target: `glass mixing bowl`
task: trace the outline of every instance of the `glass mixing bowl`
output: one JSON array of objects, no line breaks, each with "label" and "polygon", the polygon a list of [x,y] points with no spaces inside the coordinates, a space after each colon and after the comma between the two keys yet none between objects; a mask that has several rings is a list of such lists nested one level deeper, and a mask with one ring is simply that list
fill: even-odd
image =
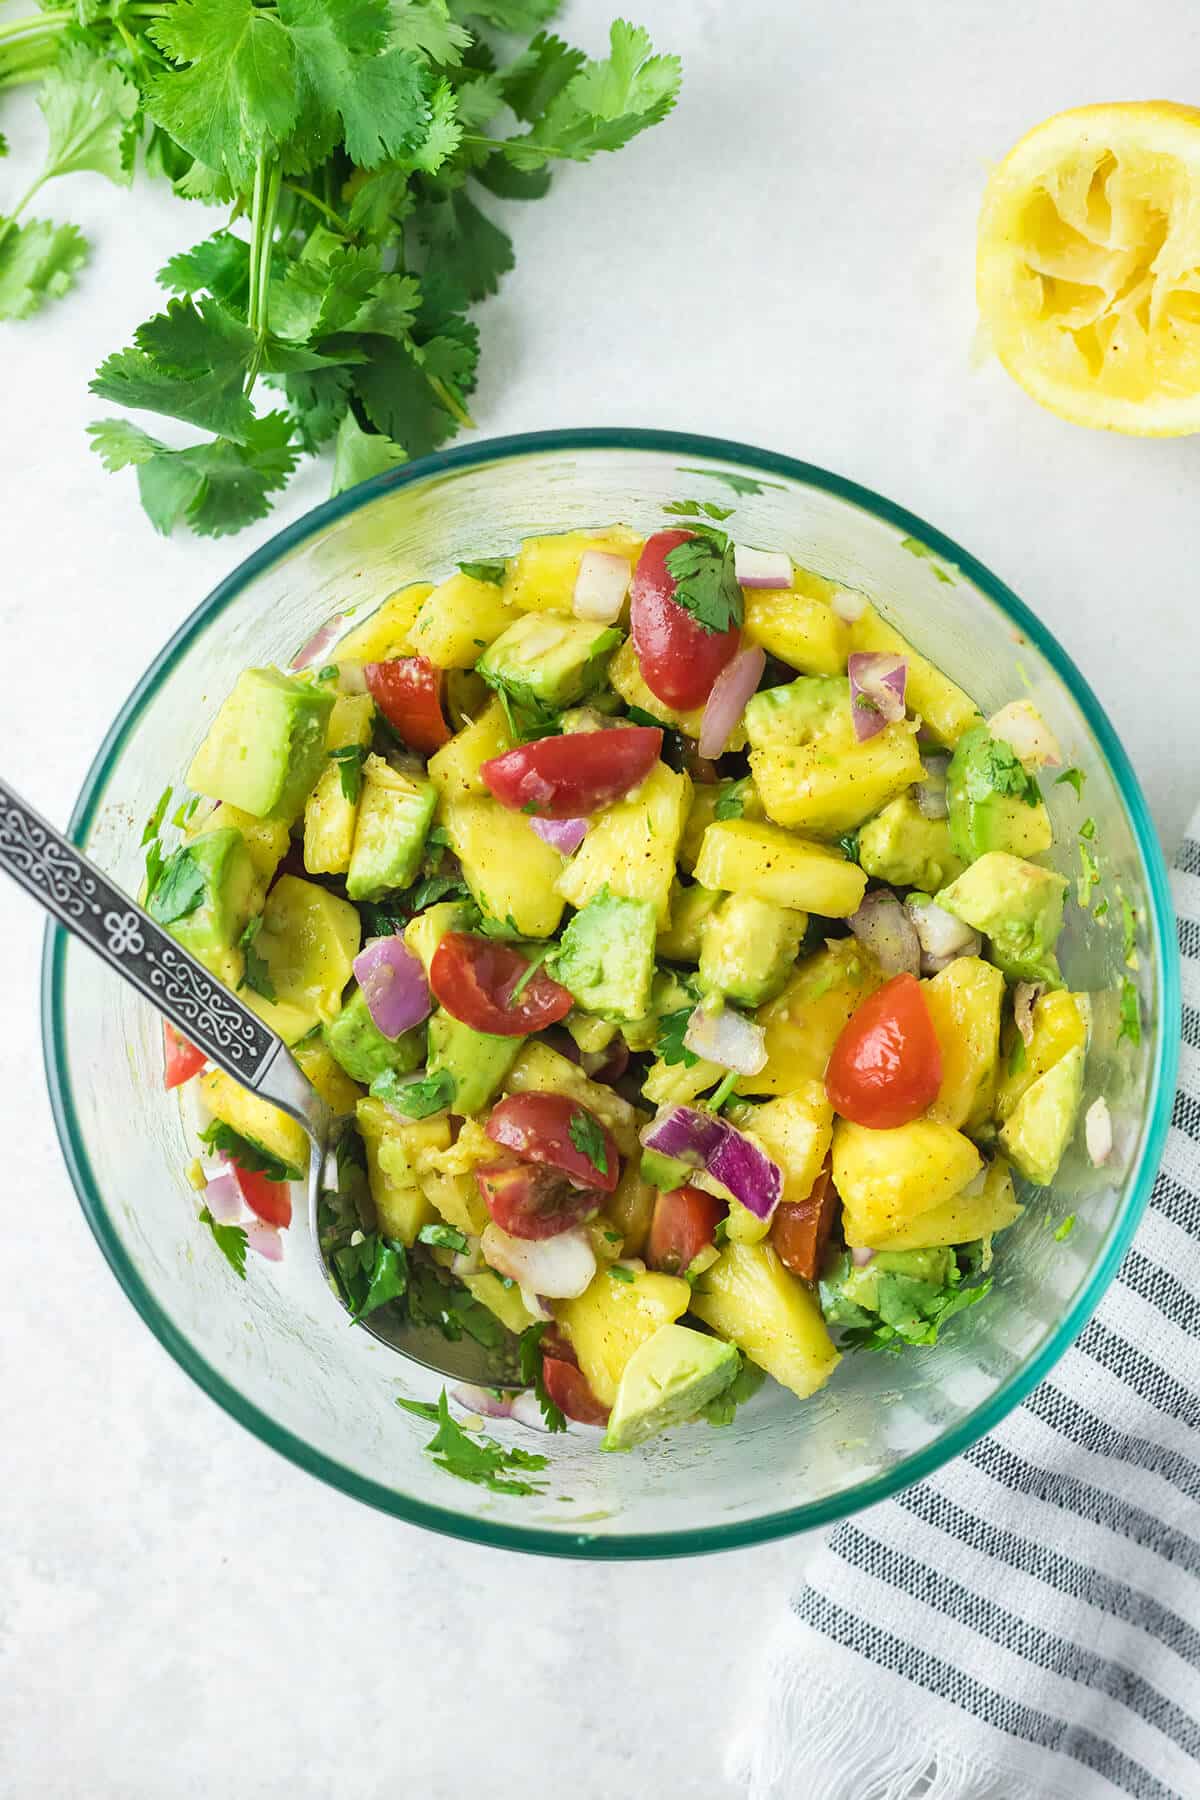
[{"label": "glass mixing bowl", "polygon": [[[347,1325],[294,1227],[282,1267],[255,1261],[240,1283],[200,1227],[184,1170],[191,1156],[176,1100],[162,1091],[159,1019],[87,951],[51,925],[44,957],[44,1042],[59,1138],[85,1214],[117,1278],[156,1337],[210,1395],[265,1442],[343,1491],[408,1521],[494,1546],[594,1558],[670,1556],[740,1546],[820,1526],[873,1503],[933,1471],[997,1424],[1049,1370],[1092,1314],[1135,1230],[1150,1188],[1171,1112],[1179,1012],[1178,962],[1164,865],[1138,784],[1101,706],[1058,643],[999,580],[944,535],[876,495],[817,468],[738,444],[652,432],[597,430],[519,436],[440,454],[358,487],[282,531],[211,594],[156,659],[118,716],[87,778],[70,826],[74,840],[132,893],[142,877],[141,828],[168,778],[180,781],[216,707],[244,666],[287,661],[331,613],[364,614],[403,583],[448,574],[459,557],[503,557],[526,534],[623,521],[647,533],[664,525],[663,503],[695,494],[737,507],[730,527],[741,541],[786,550],[800,563],[863,591],[988,711],[1028,692],[1087,779],[1082,805],[1069,786],[1047,786],[1057,834],[1052,860],[1073,880],[1078,874],[1077,826],[1091,815],[1110,908],[1101,922],[1072,910],[1062,956],[1070,984],[1095,996],[1085,1104],[1102,1093],[1112,1109],[1116,1149],[1108,1166],[1092,1170],[1078,1136],[1052,1189],[1030,1193],[1025,1214],[998,1242],[993,1296],[954,1320],[936,1348],[847,1356],[827,1388],[804,1404],[769,1383],[730,1427],[686,1426],[630,1455],[601,1455],[593,1432],[536,1439],[519,1427],[497,1427],[552,1459],[544,1496],[505,1497],[451,1478],[423,1452],[430,1426],[394,1405],[397,1395],[433,1399],[439,1380]],[[1137,910],[1141,1046],[1120,1040],[1117,991],[1126,971],[1117,886]],[[1053,1229],[1070,1212],[1078,1223],[1062,1243]]]}]

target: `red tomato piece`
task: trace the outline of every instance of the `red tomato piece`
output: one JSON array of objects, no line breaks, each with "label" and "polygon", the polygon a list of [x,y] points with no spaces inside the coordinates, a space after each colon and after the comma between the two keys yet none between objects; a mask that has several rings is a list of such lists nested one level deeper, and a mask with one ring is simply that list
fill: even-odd
[{"label": "red tomato piece", "polygon": [[205,1054],[194,1046],[165,1019],[163,1025],[164,1072],[164,1088],[170,1090],[180,1086],[202,1070],[207,1060]]},{"label": "red tomato piece", "polygon": [[512,1237],[535,1240],[551,1237],[570,1229],[598,1213],[605,1199],[605,1193],[577,1187],[563,1171],[539,1164],[492,1165],[475,1168],[476,1182],[494,1223]]},{"label": "red tomato piece", "polygon": [[642,677],[654,695],[673,709],[690,709],[704,704],[717,676],[739,649],[740,631],[734,626],[723,632],[707,631],[686,608],[674,601],[675,579],[665,565],[668,553],[696,535],[687,530],[668,530],[653,534],[646,542],[633,577],[631,592],[631,634]]},{"label": "red tomato piece", "polygon": [[550,1399],[569,1419],[589,1425],[603,1426],[608,1423],[609,1409],[599,1402],[581,1371],[574,1362],[543,1355],[542,1366],[543,1384]]},{"label": "red tomato piece", "polygon": [[685,1273],[699,1252],[713,1243],[716,1227],[728,1210],[725,1203],[701,1189],[688,1185],[672,1191],[659,1193],[655,1202],[646,1250],[646,1261],[651,1268],[667,1274]]},{"label": "red tomato piece", "polygon": [[620,1154],[611,1133],[588,1108],[564,1095],[551,1092],[526,1092],[508,1096],[495,1104],[485,1128],[487,1136],[525,1161],[542,1164],[561,1171],[587,1187],[613,1192],[620,1174]]},{"label": "red tomato piece", "polygon": [[364,676],[368,690],[379,710],[409,747],[423,754],[430,754],[449,740],[451,733],[444,716],[442,705],[443,673],[423,656],[410,656],[364,665]]},{"label": "red tomato piece", "polygon": [[573,1004],[569,991],[538,969],[514,999],[513,991],[528,973],[528,960],[510,945],[471,933],[449,932],[440,941],[430,964],[429,981],[434,996],[450,1014],[475,1029],[492,1035],[515,1036],[532,1034],[564,1018]]},{"label": "red tomato piece", "polygon": [[800,1202],[782,1202],[776,1207],[769,1239],[781,1261],[790,1272],[807,1280],[816,1280],[837,1213],[839,1197],[833,1184],[830,1163],[827,1159],[806,1199]]},{"label": "red tomato piece", "polygon": [[658,728],[634,727],[571,733],[543,738],[513,749],[482,764],[479,772],[492,795],[507,808],[553,820],[586,816],[623,796],[644,779],[661,754],[663,732]]},{"label": "red tomato piece", "polygon": [[271,1181],[263,1174],[246,1170],[234,1163],[231,1167],[238,1187],[247,1206],[258,1218],[268,1224],[282,1228],[289,1227],[292,1217],[292,1201],[289,1187],[286,1183]]},{"label": "red tomato piece", "polygon": [[893,977],[857,1008],[836,1042],[825,1076],[826,1093],[835,1111],[854,1122],[872,1129],[894,1128],[915,1120],[933,1102],[942,1082],[942,1062],[939,1044],[920,984],[913,975],[906,973]]}]

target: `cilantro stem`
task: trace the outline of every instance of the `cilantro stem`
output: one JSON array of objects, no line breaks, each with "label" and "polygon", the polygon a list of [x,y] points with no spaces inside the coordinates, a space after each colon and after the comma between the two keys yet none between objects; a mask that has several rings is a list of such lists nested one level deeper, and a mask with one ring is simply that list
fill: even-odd
[{"label": "cilantro stem", "polygon": [[430,387],[447,411],[465,428],[473,430],[478,428],[474,419],[448,387],[438,378],[427,374],[426,379]]},{"label": "cilantro stem", "polygon": [[[462,144],[504,153],[510,143],[520,139],[501,140],[474,134],[464,134],[460,140]],[[571,160],[568,152],[552,148],[540,143],[533,147],[539,156],[561,160]]]},{"label": "cilantro stem", "polygon": [[44,171],[33,182],[8,216],[0,224],[0,246],[2,246],[11,230],[15,227],[18,217],[42,186],[46,178]]},{"label": "cilantro stem", "polygon": [[710,1096],[704,1101],[705,1109],[718,1113],[733,1092],[739,1078],[737,1071],[730,1070]]},{"label": "cilantro stem", "polygon": [[69,10],[44,12],[0,25],[0,41],[21,36],[25,34],[44,35],[48,32],[55,33],[64,29],[71,21],[73,15]]},{"label": "cilantro stem", "polygon": [[550,953],[549,945],[529,962],[527,968],[520,977],[508,996],[507,1006],[511,1008],[519,998],[538,970],[546,960]]},{"label": "cilantro stem", "polygon": [[282,179],[281,166],[273,159],[268,173],[266,151],[260,151],[256,162],[251,217],[250,286],[248,305],[248,322],[255,331],[256,341],[245,381],[245,390],[248,394],[253,388],[264,351],[268,328],[268,293],[275,224]]},{"label": "cilantro stem", "polygon": [[282,184],[286,189],[321,213],[347,242],[353,242],[353,234],[348,231],[345,222],[331,206],[307,189],[289,181]]}]

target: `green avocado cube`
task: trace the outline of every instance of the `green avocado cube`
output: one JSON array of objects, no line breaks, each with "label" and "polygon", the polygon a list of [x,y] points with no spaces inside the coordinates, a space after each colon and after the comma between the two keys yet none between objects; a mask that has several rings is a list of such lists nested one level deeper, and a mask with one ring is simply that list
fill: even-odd
[{"label": "green avocado cube", "polygon": [[963,733],[948,767],[946,793],[951,844],[955,853],[965,864],[993,850],[1025,857],[1038,855],[1051,847],[1053,831],[1036,780],[1025,771],[1010,744],[993,736],[983,723]]},{"label": "green avocado cube", "polygon": [[445,1071],[453,1077],[456,1089],[449,1108],[455,1114],[466,1117],[481,1111],[497,1091],[525,1044],[525,1038],[518,1035],[506,1036],[480,1033],[442,1009],[438,1009],[429,1021],[428,1073],[432,1075]]},{"label": "green avocado cube", "polygon": [[663,1326],[637,1348],[622,1373],[602,1447],[606,1451],[628,1451],[658,1433],[693,1418],[732,1384],[740,1368],[740,1354],[734,1345],[689,1327],[671,1323]]},{"label": "green avocado cube", "polygon": [[776,997],[786,985],[808,926],[808,914],[734,892],[725,897],[702,925],[699,975],[702,988],[754,1007]]},{"label": "green avocado cube", "polygon": [[352,901],[372,901],[410,885],[417,874],[436,803],[436,788],[427,778],[392,768],[382,757],[371,755],[366,758],[353,846],[346,881],[347,894]]},{"label": "green avocado cube", "polygon": [[238,943],[251,916],[260,902],[261,890],[251,855],[239,830],[229,826],[204,834],[175,851],[166,861],[146,900],[146,911],[225,985],[237,986],[244,968],[244,954]]},{"label": "green avocado cube", "polygon": [[325,734],[335,695],[331,692],[269,667],[244,670],[216,717],[187,774],[187,785],[196,791],[239,807],[254,816],[294,823],[326,763]]},{"label": "green avocado cube", "polygon": [[1084,1047],[1077,1045],[1028,1087],[999,1133],[1001,1145],[1022,1176],[1039,1186],[1049,1186],[1057,1173],[1059,1163],[1073,1135],[1082,1098],[1085,1056]]},{"label": "green avocado cube", "polygon": [[623,640],[619,631],[562,615],[541,612],[526,614],[513,623],[489,647],[476,665],[476,671],[492,688],[535,719],[579,701],[600,685],[612,653]]},{"label": "green avocado cube", "polygon": [[776,751],[808,745],[835,728],[849,703],[849,682],[846,676],[805,676],[786,685],[760,690],[747,703],[744,716],[745,731],[753,749]]},{"label": "green avocado cube", "polygon": [[642,1154],[640,1162],[640,1177],[649,1185],[657,1188],[662,1192],[672,1192],[692,1181],[695,1171],[693,1166],[681,1160],[646,1147]]},{"label": "green avocado cube", "polygon": [[934,895],[937,904],[989,938],[994,963],[1011,979],[1062,986],[1062,977],[1053,951],[1062,926],[1067,881],[1063,876],[1006,852],[998,851],[982,854],[951,884]]},{"label": "green avocado cube", "polygon": [[330,1053],[352,1079],[368,1086],[379,1075],[389,1070],[404,1074],[416,1069],[425,1059],[426,1032],[422,1025],[389,1040],[373,1023],[362,990],[356,987],[336,1017],[323,1027],[324,1037]]},{"label": "green avocado cube", "polygon": [[560,947],[551,965],[552,973],[584,1011],[615,1020],[639,1020],[649,1009],[654,968],[657,909],[651,901],[627,899],[611,895],[606,884],[571,920],[562,935]]},{"label": "green avocado cube", "polygon": [[964,864],[953,850],[947,819],[929,819],[923,814],[910,789],[885,806],[859,829],[858,863],[870,877],[904,889],[917,889],[929,895],[953,881],[963,872]]}]

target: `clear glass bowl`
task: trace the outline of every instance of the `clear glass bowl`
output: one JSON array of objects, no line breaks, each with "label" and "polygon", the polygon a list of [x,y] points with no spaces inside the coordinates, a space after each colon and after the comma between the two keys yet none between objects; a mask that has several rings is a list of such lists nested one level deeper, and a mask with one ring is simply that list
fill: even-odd
[{"label": "clear glass bowl", "polygon": [[[596,1558],[667,1556],[735,1547],[820,1526],[873,1503],[936,1469],[998,1423],[1049,1370],[1093,1312],[1133,1234],[1150,1188],[1172,1107],[1179,1003],[1178,965],[1165,869],[1140,789],[1101,706],[1060,646],[1003,583],[941,533],[874,494],[818,469],[738,444],[654,432],[592,430],[522,436],[449,452],[379,478],[319,508],[259,549],[206,600],[164,649],[121,711],[92,768],[71,821],[73,839],[132,892],[142,876],[141,828],[167,779],[180,780],[217,704],[245,665],[287,661],[329,614],[370,609],[404,582],[447,574],[459,557],[502,557],[526,534],[623,521],[646,532],[664,526],[663,502],[696,494],[736,506],[732,528],[741,541],[787,549],[798,562],[865,592],[988,711],[1029,692],[1087,780],[1082,804],[1067,785],[1047,792],[1058,835],[1053,859],[1071,879],[1078,874],[1077,826],[1089,814],[1111,904],[1102,924],[1073,912],[1062,955],[1070,984],[1095,994],[1087,1099],[1105,1094],[1114,1115],[1116,1150],[1110,1166],[1095,1172],[1077,1140],[1052,1189],[1031,1194],[1025,1215],[998,1243],[995,1295],[953,1321],[937,1348],[847,1356],[827,1389],[803,1405],[770,1384],[728,1429],[688,1426],[630,1456],[601,1455],[591,1432],[521,1442],[550,1454],[549,1488],[538,1498],[499,1496],[449,1477],[422,1452],[430,1427],[393,1404],[398,1394],[432,1399],[440,1383],[348,1324],[297,1241],[280,1268],[257,1261],[238,1283],[196,1220],[197,1201],[183,1174],[191,1153],[175,1100],[162,1092],[158,1019],[93,956],[51,926],[44,958],[44,1045],[57,1128],[84,1212],[113,1271],[151,1330],[200,1386],[265,1442],[345,1492],[409,1521],[494,1546]],[[1126,974],[1117,883],[1139,913],[1140,1049],[1118,1039],[1117,986]],[[1063,1243],[1053,1229],[1070,1212],[1079,1222]]]}]

